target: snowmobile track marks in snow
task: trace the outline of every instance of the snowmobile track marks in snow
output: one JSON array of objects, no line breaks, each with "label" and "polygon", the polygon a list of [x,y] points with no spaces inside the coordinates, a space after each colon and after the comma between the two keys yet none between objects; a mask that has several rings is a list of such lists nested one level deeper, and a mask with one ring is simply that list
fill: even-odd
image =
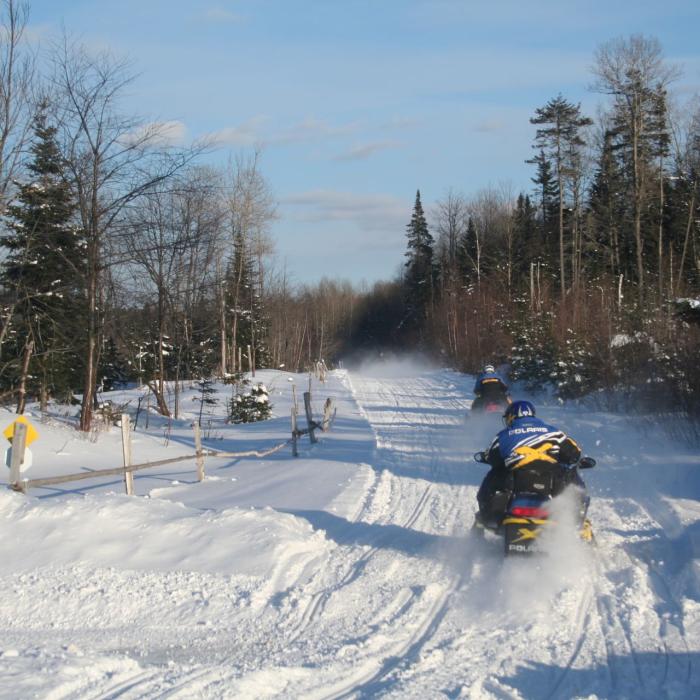
[{"label": "snowmobile track marks in snow", "polygon": [[[334,586],[315,593],[304,610],[298,625],[289,637],[290,642],[298,640],[315,620],[321,616],[330,598],[341,590],[356,581],[362,574],[371,559],[382,549],[390,545],[395,536],[385,535],[378,537],[378,543],[362,553],[358,558],[351,562],[350,567],[345,574]],[[429,484],[410,516],[401,527],[410,528],[421,513],[428,499],[432,486]]]},{"label": "snowmobile track marks in snow", "polygon": [[549,700],[559,697],[558,692],[564,683],[585,644],[589,627],[591,623],[594,605],[595,593],[591,590],[587,590],[581,601],[577,611],[575,629],[578,631],[577,638],[574,648],[561,673],[546,697]]}]

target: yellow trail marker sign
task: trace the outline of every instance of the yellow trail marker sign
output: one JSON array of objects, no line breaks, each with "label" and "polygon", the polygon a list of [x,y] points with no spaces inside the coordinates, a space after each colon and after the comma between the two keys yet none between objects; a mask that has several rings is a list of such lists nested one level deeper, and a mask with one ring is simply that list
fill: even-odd
[{"label": "yellow trail marker sign", "polygon": [[17,423],[24,423],[27,427],[26,446],[28,446],[38,438],[38,433],[34,427],[24,416],[20,416],[3,431],[3,435],[11,442],[14,435],[15,427]]}]

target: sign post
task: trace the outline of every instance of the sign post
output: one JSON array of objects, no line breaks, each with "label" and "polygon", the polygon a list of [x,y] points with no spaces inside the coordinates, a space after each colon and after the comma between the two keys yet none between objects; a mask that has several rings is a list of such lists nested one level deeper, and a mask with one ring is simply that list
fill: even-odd
[{"label": "sign post", "polygon": [[38,433],[32,424],[24,416],[20,416],[4,430],[3,434],[10,443],[12,444],[15,431],[17,426],[21,424],[25,425],[27,429],[26,438],[26,445],[27,447],[39,437]]},{"label": "sign post", "polygon": [[[131,447],[131,432],[130,419],[128,414],[124,413],[121,416],[121,420],[122,442],[124,467],[131,466],[132,462]],[[133,495],[134,491],[134,477],[133,472],[124,470],[124,478],[126,495]]]},{"label": "sign post", "polygon": [[10,466],[10,485],[15,490],[23,492],[21,484],[20,473],[26,447],[28,434],[28,425],[23,422],[16,421],[13,425],[14,427],[12,440]]}]

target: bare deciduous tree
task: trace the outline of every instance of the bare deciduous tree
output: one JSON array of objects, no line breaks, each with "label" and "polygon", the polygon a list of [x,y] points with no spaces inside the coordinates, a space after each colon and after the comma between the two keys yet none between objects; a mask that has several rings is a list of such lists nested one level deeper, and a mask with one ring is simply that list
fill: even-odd
[{"label": "bare deciduous tree", "polygon": [[195,309],[214,285],[215,260],[220,249],[221,226],[223,214],[219,193],[220,183],[218,174],[208,169],[196,168],[180,174],[168,182],[168,187],[153,189],[140,198],[137,205],[130,208],[126,216],[126,229],[122,237],[124,250],[131,263],[146,274],[134,276],[146,298],[156,298],[157,347],[157,370],[155,381],[148,384],[155,395],[160,414],[171,415],[165,396],[165,363],[167,338],[175,337],[177,357],[175,379],[179,379],[182,350],[189,348],[192,341]]},{"label": "bare deciduous tree", "polygon": [[62,41],[55,46],[51,56],[53,65],[52,82],[56,104],[60,107],[59,121],[81,221],[87,239],[86,262],[87,314],[86,347],[80,429],[86,431],[90,429],[96,386],[102,316],[100,305],[101,280],[106,264],[104,253],[106,245],[127,205],[170,177],[193,156],[193,152],[168,154],[162,124],[146,124],[120,113],[119,101],[125,89],[133,80],[128,64],[104,53],[95,56],[64,36]]},{"label": "bare deciduous tree", "polygon": [[[21,162],[21,157],[30,130],[33,114],[32,91],[35,74],[35,58],[22,43],[29,15],[28,3],[3,0],[0,3],[0,214],[5,212],[9,191]],[[1,321],[0,342],[1,347],[9,329],[15,305],[10,304]]]},{"label": "bare deciduous tree", "polygon": [[633,233],[635,244],[636,267],[639,298],[644,298],[644,273],[642,220],[650,154],[647,142],[658,107],[658,97],[679,74],[678,68],[667,64],[664,60],[661,45],[657,39],[633,34],[629,39],[618,38],[604,44],[596,50],[593,71],[596,79],[593,88],[599,92],[610,95],[614,98],[614,107],[620,128],[624,130],[630,160],[633,210]]},{"label": "bare deciduous tree", "polygon": [[444,198],[436,203],[433,218],[435,222],[435,227],[438,237],[437,241],[438,257],[447,259],[450,266],[454,266],[456,261],[458,241],[466,230],[468,219],[468,204],[466,198],[450,189]]},{"label": "bare deciduous tree", "polygon": [[9,188],[18,169],[25,142],[31,126],[32,118],[32,92],[35,73],[35,58],[23,45],[23,38],[28,20],[29,8],[27,3],[4,0],[0,4],[0,212],[4,211]]},{"label": "bare deciduous tree", "polygon": [[[226,200],[231,241],[238,239],[256,262],[255,278],[258,288],[256,293],[262,298],[266,276],[266,258],[275,251],[269,235],[270,224],[276,217],[276,205],[268,184],[260,171],[261,152],[256,150],[251,156],[246,157],[239,155],[229,164],[229,189]],[[226,293],[221,294],[220,328],[221,342],[221,373],[225,374],[229,365],[227,356],[231,358],[231,368],[241,370],[236,366],[237,348],[236,344],[237,330],[245,291],[240,287],[245,272],[241,269],[229,270]],[[223,310],[226,297],[231,301],[231,322],[229,328],[227,322],[228,314]],[[226,337],[232,338],[230,346],[226,347]],[[252,352],[255,357],[255,338],[253,338]],[[239,257],[239,266],[243,264],[244,257]]]}]

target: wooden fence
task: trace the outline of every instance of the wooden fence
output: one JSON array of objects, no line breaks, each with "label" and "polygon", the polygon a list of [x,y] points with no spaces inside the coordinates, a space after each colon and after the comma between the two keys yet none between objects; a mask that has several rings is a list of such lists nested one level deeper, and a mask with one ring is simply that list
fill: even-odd
[{"label": "wooden fence", "polygon": [[311,392],[304,392],[304,405],[307,423],[307,428],[297,428],[298,409],[295,392],[291,415],[291,438],[265,450],[251,450],[239,452],[227,452],[202,449],[200,425],[196,421],[193,425],[194,433],[195,453],[141,464],[131,464],[131,422],[128,414],[121,415],[123,466],[113,468],[93,470],[53,477],[30,479],[21,479],[20,474],[22,458],[25,451],[27,427],[24,423],[16,423],[11,450],[10,475],[10,486],[13,490],[25,493],[31,488],[53,485],[88,479],[119,475],[123,475],[127,495],[134,495],[133,472],[185,461],[195,461],[198,481],[203,481],[205,477],[205,458],[234,458],[251,457],[262,458],[277,452],[291,444],[293,456],[298,457],[298,439],[302,436],[308,434],[312,444],[317,443],[316,430],[328,431],[332,425],[336,412],[331,399],[327,399],[324,405],[324,414],[321,423],[314,421],[311,406]]}]

